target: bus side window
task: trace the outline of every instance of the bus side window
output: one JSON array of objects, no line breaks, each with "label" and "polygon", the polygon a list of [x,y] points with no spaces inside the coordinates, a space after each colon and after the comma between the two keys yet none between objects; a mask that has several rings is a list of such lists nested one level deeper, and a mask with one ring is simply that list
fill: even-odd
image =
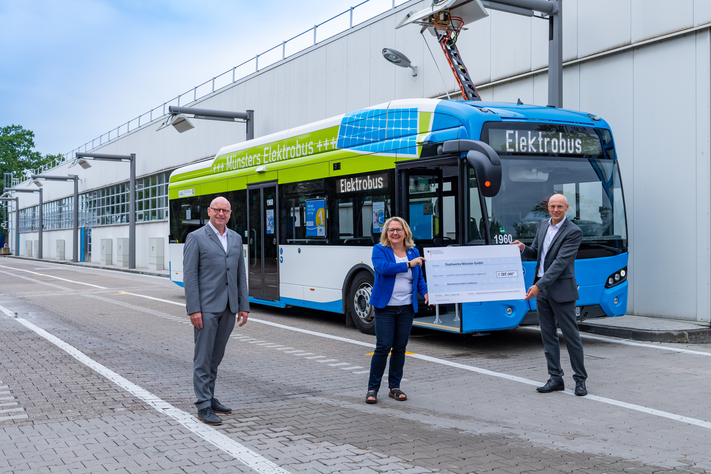
[{"label": "bus side window", "polygon": [[331,178],[331,195],[333,199],[332,209],[334,217],[329,224],[329,229],[332,243],[337,245],[358,246],[372,246],[380,241],[382,226],[387,218],[392,217],[392,194],[394,173],[390,171]]},{"label": "bus side window", "polygon": [[327,230],[331,219],[328,210],[329,201],[326,190],[326,184],[324,179],[290,183],[279,186],[280,223],[280,245],[322,245],[328,242],[328,233],[324,236],[309,235],[307,231],[307,202],[322,201],[326,204],[325,217]]}]

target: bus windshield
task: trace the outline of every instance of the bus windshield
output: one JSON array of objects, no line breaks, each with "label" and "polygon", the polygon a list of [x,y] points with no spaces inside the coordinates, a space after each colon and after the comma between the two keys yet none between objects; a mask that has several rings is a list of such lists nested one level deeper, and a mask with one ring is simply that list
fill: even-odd
[{"label": "bus windshield", "polygon": [[[550,195],[557,193],[565,195],[570,206],[566,217],[581,228],[584,238],[577,258],[590,258],[616,255],[627,251],[627,233],[624,203],[617,162],[602,158],[562,158],[528,157],[524,159],[502,157],[502,183],[500,191],[495,197],[485,199],[489,225],[490,244],[507,244],[515,240],[530,244],[540,223],[550,217],[547,211],[547,201]],[[478,219],[480,236],[485,234],[480,210],[471,205],[470,228]],[[471,184],[474,173],[472,169],[470,177]]]}]

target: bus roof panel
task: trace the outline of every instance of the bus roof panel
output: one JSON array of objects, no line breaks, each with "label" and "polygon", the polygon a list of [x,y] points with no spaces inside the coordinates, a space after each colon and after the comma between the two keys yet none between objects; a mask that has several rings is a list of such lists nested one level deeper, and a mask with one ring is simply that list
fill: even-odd
[{"label": "bus roof panel", "polygon": [[411,159],[419,157],[418,142],[429,141],[426,137],[436,131],[455,131],[472,139],[479,139],[482,126],[485,122],[512,120],[524,121],[529,120],[585,124],[583,125],[609,128],[603,120],[593,120],[587,113],[526,104],[440,100],[436,99],[401,99],[373,106],[221,148],[213,159],[183,167],[173,172],[170,179],[171,184],[191,179],[221,175],[228,172],[251,173],[260,168],[260,172],[271,171],[278,162],[299,159],[321,161],[328,158],[324,153],[340,150],[366,155],[396,156],[400,159]]}]

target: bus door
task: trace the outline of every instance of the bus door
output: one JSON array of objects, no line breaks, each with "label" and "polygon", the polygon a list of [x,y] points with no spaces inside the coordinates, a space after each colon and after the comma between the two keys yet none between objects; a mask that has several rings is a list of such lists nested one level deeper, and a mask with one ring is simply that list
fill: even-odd
[{"label": "bus door", "polygon": [[460,212],[459,183],[459,162],[455,159],[439,159],[435,160],[420,160],[398,164],[398,186],[400,195],[398,197],[398,214],[404,217],[410,226],[416,245],[420,250],[424,247],[437,247],[461,244],[461,220],[458,216]]},{"label": "bus door", "polygon": [[278,257],[277,234],[277,189],[276,184],[261,184],[248,187],[248,234],[249,253],[248,257],[249,287],[249,295],[254,298],[275,301],[279,299]]},{"label": "bus door", "polygon": [[[463,244],[462,196],[460,196],[462,163],[455,158],[437,158],[430,160],[419,160],[410,162],[398,163],[398,214],[406,219],[411,229],[414,241],[421,255],[424,247],[440,247]],[[426,307],[421,300],[420,309],[415,319],[415,326],[428,327],[459,333],[461,329],[458,307],[454,305],[442,305],[434,309]]]}]

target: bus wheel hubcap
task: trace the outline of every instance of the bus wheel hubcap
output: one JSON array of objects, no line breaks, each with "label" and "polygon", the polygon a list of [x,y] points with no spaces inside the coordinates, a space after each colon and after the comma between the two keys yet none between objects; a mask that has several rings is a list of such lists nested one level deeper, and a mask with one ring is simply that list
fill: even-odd
[{"label": "bus wheel hubcap", "polygon": [[371,314],[371,308],[369,303],[372,287],[369,283],[363,283],[358,288],[354,296],[354,309],[357,316],[361,321],[367,324],[371,324],[373,322],[373,318]]}]

